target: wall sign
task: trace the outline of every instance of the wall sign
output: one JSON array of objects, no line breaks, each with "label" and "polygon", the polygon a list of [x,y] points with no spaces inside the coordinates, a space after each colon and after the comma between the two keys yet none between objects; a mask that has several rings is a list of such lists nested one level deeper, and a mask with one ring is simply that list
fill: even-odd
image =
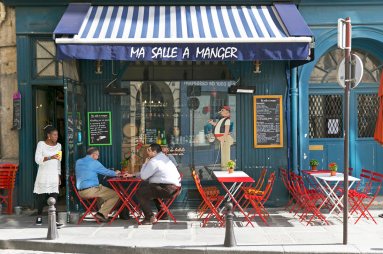
[{"label": "wall sign", "polygon": [[268,95],[264,96],[253,96],[254,118],[254,144],[255,148],[262,148],[283,147],[283,128],[282,105],[282,95]]},{"label": "wall sign", "polygon": [[14,93],[13,98],[13,126],[12,130],[20,130],[21,128],[21,94],[19,93]]},{"label": "wall sign", "polygon": [[109,111],[107,112],[88,112],[88,146],[108,145],[112,145],[111,121],[111,112]]},{"label": "wall sign", "polygon": [[157,131],[157,129],[148,129],[147,127],[146,132],[146,144],[151,144],[156,143]]}]

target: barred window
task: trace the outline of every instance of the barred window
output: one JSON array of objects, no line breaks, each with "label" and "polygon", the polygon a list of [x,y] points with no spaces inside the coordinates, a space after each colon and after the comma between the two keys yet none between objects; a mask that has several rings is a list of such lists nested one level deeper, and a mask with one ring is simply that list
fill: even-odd
[{"label": "barred window", "polygon": [[63,72],[62,61],[58,61],[56,57],[56,47],[53,40],[34,40],[34,59],[35,71],[34,76],[35,78],[50,77],[63,77]]},{"label": "barred window", "polygon": [[[336,49],[322,56],[317,62],[311,74],[310,78],[309,83],[337,83],[337,68],[338,66],[344,58],[344,50],[340,49]],[[376,56],[369,52],[361,49],[353,48],[351,52],[352,54],[356,54],[363,62],[364,71],[361,83],[375,83],[379,81],[383,68],[383,64]]]},{"label": "barred window", "polygon": [[358,131],[358,138],[365,138],[374,137],[375,129],[378,116],[379,108],[379,98],[377,94],[358,94],[357,97]]},{"label": "barred window", "polygon": [[343,138],[343,99],[342,95],[309,95],[309,138]]}]

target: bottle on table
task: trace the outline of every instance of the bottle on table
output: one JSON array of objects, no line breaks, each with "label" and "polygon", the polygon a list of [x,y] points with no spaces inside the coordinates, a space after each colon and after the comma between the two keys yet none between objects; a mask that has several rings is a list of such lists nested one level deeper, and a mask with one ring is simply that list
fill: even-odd
[{"label": "bottle on table", "polygon": [[163,131],[162,138],[162,143],[161,141],[162,145],[166,145],[166,138],[165,131]]},{"label": "bottle on table", "polygon": [[162,139],[160,133],[160,131],[158,131],[158,134],[156,138],[156,142],[157,144],[161,144],[162,143]]}]

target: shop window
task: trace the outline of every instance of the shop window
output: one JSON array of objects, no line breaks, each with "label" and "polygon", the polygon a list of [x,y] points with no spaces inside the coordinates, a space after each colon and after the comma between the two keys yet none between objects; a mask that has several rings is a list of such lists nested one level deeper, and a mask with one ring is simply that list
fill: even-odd
[{"label": "shop window", "polygon": [[63,66],[62,61],[58,61],[56,57],[56,47],[54,41],[48,40],[34,40],[33,43],[34,51],[34,55],[33,59],[34,63],[34,78],[53,77],[63,77]]},{"label": "shop window", "polygon": [[[224,105],[230,107],[230,136],[233,142],[230,148],[230,159],[236,160],[236,147],[236,96],[227,94],[228,87],[235,83],[233,81],[123,81],[122,86],[130,89],[131,95],[121,97],[122,141],[122,157],[129,159],[128,170],[138,172],[146,158],[146,148],[153,143],[161,144],[164,152],[174,157],[180,171],[183,175],[185,180],[192,180],[190,173],[190,167],[193,155],[196,170],[204,180],[211,179],[211,170],[221,170],[221,152],[219,140],[214,139],[214,127],[207,121],[212,119],[216,122],[223,117],[218,113]],[[188,96],[187,91],[188,86],[201,86],[201,94],[194,97],[199,99],[194,111],[189,108],[188,101],[193,96]]]},{"label": "shop window", "polygon": [[342,95],[309,95],[309,138],[343,138],[343,99]]},{"label": "shop window", "polygon": [[[309,83],[337,83],[337,68],[338,66],[344,58],[344,50],[340,49],[336,49],[322,56],[317,62],[311,74],[310,78]],[[361,83],[375,83],[379,81],[383,68],[383,64],[376,56],[369,52],[358,48],[353,48],[351,52],[353,54],[355,54],[363,61],[364,71]]]},{"label": "shop window", "polygon": [[357,103],[358,125],[358,138],[369,138],[374,137],[375,129],[379,111],[379,98],[377,94],[357,94]]},{"label": "shop window", "polygon": [[[216,61],[177,62],[175,61],[136,61],[131,63],[122,78],[122,80],[149,81],[157,81],[161,80],[165,81],[172,80],[234,80],[233,76],[230,70],[224,62]],[[126,61],[121,61],[121,67],[125,62]],[[231,63],[235,66],[235,62]]]}]

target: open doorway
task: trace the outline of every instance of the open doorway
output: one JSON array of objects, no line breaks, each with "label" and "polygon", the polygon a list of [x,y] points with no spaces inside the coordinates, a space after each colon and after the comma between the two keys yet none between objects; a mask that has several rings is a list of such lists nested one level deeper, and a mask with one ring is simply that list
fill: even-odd
[{"label": "open doorway", "polygon": [[[64,99],[63,86],[51,86],[35,86],[33,90],[34,116],[34,147],[37,147],[37,143],[40,141],[44,141],[44,127],[48,125],[54,126],[58,131],[58,144],[59,142],[64,150],[65,148],[65,110]],[[65,158],[65,152],[62,153],[61,168],[61,184],[58,197],[57,204],[58,211],[66,211],[65,194],[66,179],[65,175],[66,171]],[[37,174],[38,166],[35,162],[34,173],[34,181]],[[35,197],[35,204],[37,204],[37,197]]]}]

